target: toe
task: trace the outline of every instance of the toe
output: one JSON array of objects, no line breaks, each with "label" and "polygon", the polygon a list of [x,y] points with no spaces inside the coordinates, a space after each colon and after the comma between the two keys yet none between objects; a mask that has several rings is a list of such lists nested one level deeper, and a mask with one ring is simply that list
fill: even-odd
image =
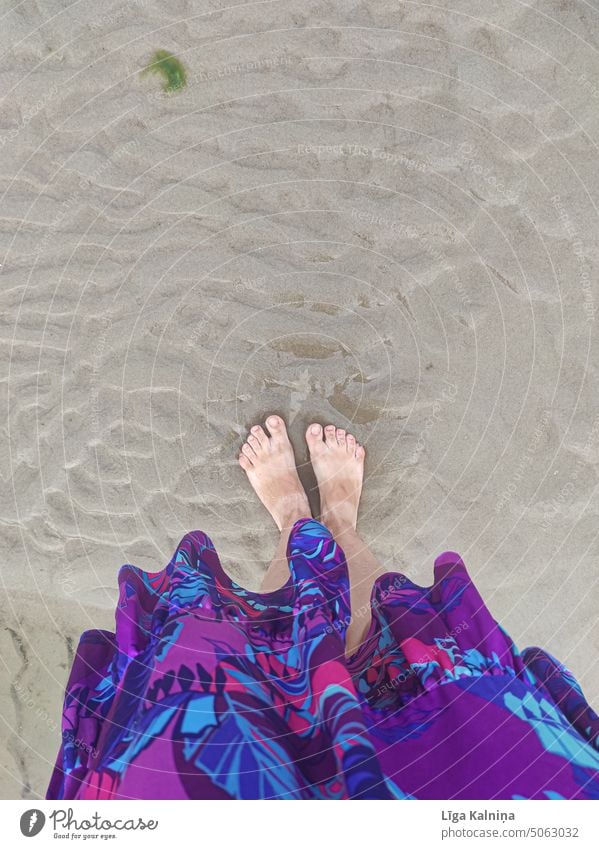
[{"label": "toe", "polygon": [[346,434],[346,442],[347,450],[350,455],[355,455],[356,446],[356,442],[355,437],[351,434]]},{"label": "toe", "polygon": [[336,431],[336,437],[338,445],[345,447],[346,443],[346,430],[338,428]]},{"label": "toe", "polygon": [[252,462],[257,459],[256,455],[252,447],[246,442],[242,446],[241,450],[246,457]]},{"label": "toe", "polygon": [[325,439],[326,443],[330,446],[336,445],[336,429],[334,425],[327,425],[324,430],[325,434]]},{"label": "toe", "polygon": [[279,442],[287,440],[287,433],[285,423],[281,417],[276,415],[271,415],[266,419],[266,424],[270,432],[271,439],[275,442]]},{"label": "toe", "polygon": [[257,455],[263,450],[262,445],[258,438],[252,434],[250,434],[247,441],[253,450],[256,455]]},{"label": "toe", "polygon": [[251,433],[258,441],[262,445],[266,445],[268,437],[266,435],[263,429],[260,425],[256,425],[251,428]]},{"label": "toe", "polygon": [[364,447],[360,444],[357,444],[356,448],[356,452],[355,455],[358,460],[363,460],[365,457],[365,451]]},{"label": "toe", "polygon": [[322,426],[315,422],[308,426],[305,436],[306,441],[311,452],[319,450],[323,445],[324,447]]},{"label": "toe", "polygon": [[242,453],[238,457],[240,466],[247,472],[252,466],[251,460]]}]

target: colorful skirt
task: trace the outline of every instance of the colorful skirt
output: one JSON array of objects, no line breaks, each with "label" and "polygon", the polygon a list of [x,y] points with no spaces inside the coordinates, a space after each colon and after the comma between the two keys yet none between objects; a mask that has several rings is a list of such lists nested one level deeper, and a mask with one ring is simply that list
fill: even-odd
[{"label": "colorful skirt", "polygon": [[344,553],[327,528],[311,518],[296,522],[288,542],[290,577],[281,589],[268,593],[249,592],[232,581],[222,568],[211,540],[201,530],[185,534],[167,567],[151,574],[127,564],[121,568],[115,633],[98,630],[83,633],[67,686],[62,719],[62,743],[47,793],[47,799],[514,799],[599,798],[599,717],[591,710],[570,671],[538,647],[520,652],[489,613],[458,555],[448,551],[436,559],[433,586],[419,587],[396,571],[376,579],[371,596],[372,617],[366,639],[353,657],[345,658],[345,634],[350,618],[349,579]]}]

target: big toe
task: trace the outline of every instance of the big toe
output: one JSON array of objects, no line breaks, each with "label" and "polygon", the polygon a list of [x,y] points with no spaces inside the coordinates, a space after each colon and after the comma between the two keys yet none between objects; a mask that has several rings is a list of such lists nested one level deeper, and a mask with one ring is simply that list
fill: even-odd
[{"label": "big toe", "polygon": [[324,447],[322,426],[317,423],[313,423],[308,426],[305,436],[310,452],[313,453]]},{"label": "big toe", "polygon": [[270,433],[270,436],[274,443],[280,443],[288,441],[287,429],[284,421],[279,415],[270,415],[266,420],[266,424]]}]

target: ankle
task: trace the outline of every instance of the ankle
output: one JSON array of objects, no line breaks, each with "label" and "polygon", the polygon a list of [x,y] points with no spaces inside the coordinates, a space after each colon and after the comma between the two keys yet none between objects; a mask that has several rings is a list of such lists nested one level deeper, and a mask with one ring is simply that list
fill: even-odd
[{"label": "ankle", "polygon": [[277,518],[277,522],[280,526],[280,530],[290,530],[297,521],[304,518],[311,518],[312,514],[307,499],[298,498],[294,503],[286,503],[282,506]]},{"label": "ankle", "polygon": [[356,533],[356,525],[349,516],[345,517],[337,512],[329,512],[324,508],[321,513],[321,518],[322,522],[331,532],[336,539],[339,539]]}]

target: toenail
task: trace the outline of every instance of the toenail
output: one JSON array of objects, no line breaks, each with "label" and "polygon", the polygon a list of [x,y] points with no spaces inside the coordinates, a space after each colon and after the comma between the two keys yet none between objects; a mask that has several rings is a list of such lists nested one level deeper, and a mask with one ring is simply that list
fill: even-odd
[{"label": "toenail", "polygon": [[279,423],[278,419],[275,417],[269,417],[268,422],[269,426],[273,427],[277,427]]},{"label": "toenail", "polygon": [[313,424],[311,428],[311,433],[316,435],[316,434],[320,433],[320,425],[316,424]]}]

